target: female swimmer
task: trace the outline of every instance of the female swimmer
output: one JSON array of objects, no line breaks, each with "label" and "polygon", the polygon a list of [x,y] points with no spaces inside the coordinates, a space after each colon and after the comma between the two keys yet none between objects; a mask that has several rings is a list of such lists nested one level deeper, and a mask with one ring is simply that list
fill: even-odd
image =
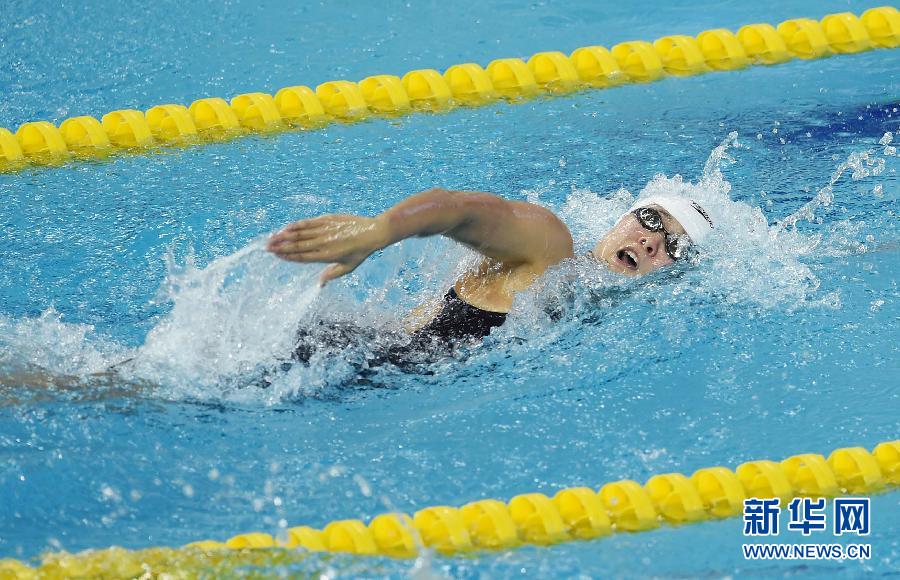
[{"label": "female swimmer", "polygon": [[[462,342],[478,341],[504,322],[517,293],[529,288],[550,266],[574,257],[573,238],[566,225],[549,210],[527,202],[505,200],[489,193],[429,189],[410,197],[374,218],[351,215],[325,215],[292,223],[269,238],[267,249],[282,259],[304,263],[328,263],[320,278],[321,285],[355,270],[370,254],[409,237],[443,235],[472,248],[484,257],[477,266],[460,277],[435,308],[420,308],[409,319],[409,327],[388,337],[376,330],[342,323],[301,328],[291,360],[305,363],[320,346],[340,349],[359,342],[375,347],[364,365],[370,369],[385,361],[420,372],[419,363],[426,363]],[[600,265],[627,276],[643,275],[685,258],[712,231],[713,223],[706,211],[696,201],[673,195],[658,195],[639,200],[587,254]],[[56,376],[37,368],[26,372],[0,377],[0,387],[27,384],[34,386],[74,388],[81,382],[74,377]],[[89,377],[93,384],[103,384],[114,389],[120,385],[118,367],[131,359]],[[254,384],[268,386],[270,372]],[[136,383],[123,386],[127,390],[146,386]]]},{"label": "female swimmer", "polygon": [[[329,263],[319,278],[322,284],[352,271],[373,253],[406,238],[443,235],[479,252],[483,257],[478,266],[464,273],[450,288],[437,308],[421,308],[412,314],[407,330],[414,345],[426,341],[455,342],[482,338],[504,322],[517,293],[529,288],[549,267],[574,256],[573,239],[568,227],[548,209],[527,202],[507,200],[489,193],[457,191],[434,188],[414,195],[375,217],[333,214],[301,220],[287,226],[269,238],[267,249],[284,260],[305,263]],[[643,275],[685,258],[710,232],[714,225],[706,210],[693,200],[673,195],[658,195],[639,200],[594,247],[589,256],[612,271],[628,276]],[[308,359],[310,348],[301,342],[299,359]]]}]

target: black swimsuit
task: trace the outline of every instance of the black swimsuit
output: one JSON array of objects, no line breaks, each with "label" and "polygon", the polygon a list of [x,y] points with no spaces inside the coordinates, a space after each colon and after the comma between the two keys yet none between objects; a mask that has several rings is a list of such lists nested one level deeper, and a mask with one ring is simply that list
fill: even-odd
[{"label": "black swimsuit", "polygon": [[402,367],[434,360],[437,356],[449,354],[458,344],[474,342],[490,334],[492,328],[500,326],[506,321],[506,313],[487,311],[468,304],[458,296],[452,286],[443,298],[441,310],[425,325],[410,335],[360,326],[350,322],[328,323],[321,321],[311,327],[301,328],[298,332],[296,346],[292,355],[292,360],[307,363],[318,349],[323,347],[333,351],[342,350],[352,345],[367,345],[374,354],[366,359],[370,367],[387,361]]},{"label": "black swimsuit", "polygon": [[454,341],[479,339],[488,335],[492,328],[500,326],[505,322],[507,314],[480,309],[469,304],[460,298],[452,286],[444,296],[441,311],[425,325],[414,333],[412,337],[431,338],[437,338]]}]

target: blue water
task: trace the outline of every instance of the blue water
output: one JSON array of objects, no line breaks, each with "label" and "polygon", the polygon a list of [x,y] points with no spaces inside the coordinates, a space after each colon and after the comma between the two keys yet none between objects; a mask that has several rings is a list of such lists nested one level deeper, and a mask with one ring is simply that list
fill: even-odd
[{"label": "blue water", "polygon": [[[554,99],[387,120],[16,174],[0,174],[0,525],[0,557],[32,558],[47,550],[167,545],[347,518],[540,491],[723,465],[895,439],[900,431],[898,392],[898,209],[899,51],[883,51],[629,86]],[[627,40],[848,10],[858,13],[879,3],[815,2],[597,5],[591,2],[507,2],[330,4],[301,7],[273,2],[101,4],[6,3],[0,29],[0,126],[158,104],[406,70]],[[319,316],[390,327],[407,309],[442,293],[472,257],[443,239],[411,240],[375,256],[353,274],[319,292],[313,283],[320,268],[280,263],[260,250],[261,237],[290,221],[328,211],[373,214],[414,192],[434,185],[494,192],[547,205],[571,226],[579,249],[588,249],[641,190],[688,191],[717,210],[721,224],[700,265],[629,283],[577,263],[552,273],[518,301],[507,324],[466,358],[439,361],[424,375],[383,368],[361,380],[351,361],[364,358],[370,345],[360,344],[279,375],[268,390],[250,384],[288,350],[295,328]],[[864,563],[753,563],[741,559],[741,521],[731,520],[556,546],[427,561],[429,571],[456,576],[671,576],[896,574],[900,568],[898,495],[873,499],[873,559]],[[406,575],[412,562],[311,558],[299,568],[348,575]],[[88,378],[125,358],[134,359],[110,385]],[[52,373],[68,388],[47,389],[21,373]],[[553,323],[545,311],[560,304],[562,319]]]}]

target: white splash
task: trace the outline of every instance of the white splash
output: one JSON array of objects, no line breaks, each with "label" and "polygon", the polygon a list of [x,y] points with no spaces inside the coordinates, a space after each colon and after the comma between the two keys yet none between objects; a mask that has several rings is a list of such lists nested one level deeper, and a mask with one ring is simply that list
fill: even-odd
[{"label": "white splash", "polygon": [[885,157],[891,157],[896,155],[896,149],[890,145],[894,136],[888,132],[877,143],[883,147],[882,152],[883,157],[878,157],[878,147],[872,147],[866,150],[851,153],[845,161],[838,166],[832,174],[828,184],[819,189],[814,197],[795,212],[779,222],[779,229],[784,230],[796,227],[797,223],[804,220],[811,222],[822,215],[816,213],[827,209],[834,201],[834,186],[843,177],[846,172],[851,171],[851,180],[860,180],[870,176],[878,176],[884,172],[886,164]]},{"label": "white splash", "polygon": [[169,271],[159,297],[172,303],[172,308],[162,321],[149,332],[143,345],[135,354],[133,364],[122,371],[126,376],[162,385],[175,383],[192,385],[198,394],[213,386],[221,386],[249,375],[260,368],[272,365],[290,352],[298,322],[319,293],[317,277],[321,268],[285,263],[264,250],[264,240],[259,239],[231,255],[217,259],[201,270],[192,266],[176,267],[170,255],[167,261]]},{"label": "white splash", "polygon": [[101,372],[116,361],[130,356],[130,350],[98,334],[92,325],[63,322],[61,314],[51,307],[36,318],[11,319],[0,315],[0,366],[13,371],[24,369],[42,369],[49,374],[78,376]]}]

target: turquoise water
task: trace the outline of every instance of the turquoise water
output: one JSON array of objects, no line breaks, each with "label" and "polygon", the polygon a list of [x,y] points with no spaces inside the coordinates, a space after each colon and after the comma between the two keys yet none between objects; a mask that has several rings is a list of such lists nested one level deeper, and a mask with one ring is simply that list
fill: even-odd
[{"label": "turquoise water", "polygon": [[[635,85],[560,98],[371,122],[143,156],[0,176],[0,372],[8,385],[0,387],[0,557],[31,558],[46,550],[166,545],[353,517],[539,491],[697,469],[894,439],[898,436],[898,255],[898,63],[898,51],[876,52]],[[34,2],[8,5],[0,29],[0,126],[158,104],[406,70],[626,40],[847,10],[861,13],[871,3],[700,3],[599,7],[589,3],[401,3],[293,7],[274,3],[65,5],[51,11]],[[261,238],[289,221],[323,212],[375,213],[415,191],[435,186],[489,191],[546,204],[570,224],[579,249],[588,249],[642,190],[688,191],[716,210],[721,224],[699,266],[628,282],[577,263],[549,273],[535,290],[521,296],[505,326],[465,357],[437,361],[429,374],[408,374],[386,366],[361,379],[353,363],[372,347],[363,343],[283,373],[268,390],[251,383],[284,355],[298,326],[320,317],[391,327],[406,310],[443,292],[472,257],[446,240],[411,240],[384,252],[320,293],[313,284],[320,268],[279,263],[261,250]],[[898,496],[890,493],[873,499],[873,559],[864,563],[744,562],[740,519],[570,544],[424,562],[427,571],[455,576],[858,575],[898,572]],[[310,558],[298,571],[332,567],[338,575],[406,575],[413,562]],[[48,390],[22,375],[39,369],[58,377],[67,388]],[[112,384],[89,380],[89,375],[132,357]],[[546,313],[553,304],[562,316],[554,323]]]}]

